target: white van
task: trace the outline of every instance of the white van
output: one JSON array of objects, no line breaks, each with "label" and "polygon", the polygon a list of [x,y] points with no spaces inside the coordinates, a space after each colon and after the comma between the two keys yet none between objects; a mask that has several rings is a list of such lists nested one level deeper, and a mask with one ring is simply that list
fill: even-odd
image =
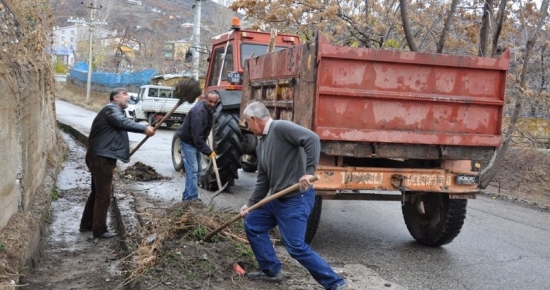
[{"label": "white van", "polygon": [[[152,126],[161,119],[170,111],[175,107],[179,100],[173,96],[174,88],[169,86],[149,85],[145,85],[140,87],[137,99],[137,103],[134,106],[134,112],[133,117],[134,121],[140,121],[145,120]],[[176,123],[181,124],[189,111],[198,101],[198,99],[191,103],[185,102],[181,104],[165,122],[168,127],[172,127]]]}]

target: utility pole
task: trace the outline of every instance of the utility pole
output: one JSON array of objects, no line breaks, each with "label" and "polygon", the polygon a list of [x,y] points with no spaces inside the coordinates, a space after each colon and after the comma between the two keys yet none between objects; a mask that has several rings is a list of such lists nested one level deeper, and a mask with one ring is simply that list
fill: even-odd
[{"label": "utility pole", "polygon": [[91,77],[92,65],[92,61],[93,53],[92,55],[93,43],[93,24],[104,24],[102,23],[94,23],[93,16],[93,14],[94,10],[98,10],[102,9],[102,4],[97,7],[92,3],[89,4],[91,5],[85,6],[83,1],[82,3],[80,4],[89,9],[90,9],[90,20],[88,21],[89,29],[89,46],[88,69],[87,79],[86,98],[86,102],[89,103],[91,86]]},{"label": "utility pole", "polygon": [[201,8],[201,2],[204,0],[197,0],[194,7],[195,11],[194,15],[193,32],[193,40],[192,38],[193,44],[192,54],[193,64],[193,77],[197,82],[199,78],[199,67],[200,61],[199,56],[200,42]]}]

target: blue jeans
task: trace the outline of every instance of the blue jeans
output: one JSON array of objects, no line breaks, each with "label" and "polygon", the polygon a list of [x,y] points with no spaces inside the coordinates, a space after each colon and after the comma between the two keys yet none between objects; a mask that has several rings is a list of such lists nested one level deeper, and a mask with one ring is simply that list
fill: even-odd
[{"label": "blue jeans", "polygon": [[344,280],[335,273],[325,260],[312,250],[310,246],[305,243],[305,234],[309,215],[313,207],[315,199],[315,192],[312,188],[298,195],[285,199],[277,199],[251,212],[245,216],[244,223],[245,231],[250,244],[261,270],[268,275],[272,276],[278,274],[281,270],[281,264],[277,257],[269,236],[268,231],[278,225],[285,246],[289,254],[308,270],[315,280],[326,289],[332,289],[340,285],[344,284]]},{"label": "blue jeans", "polygon": [[180,146],[182,154],[183,159],[183,163],[185,171],[185,186],[184,190],[182,194],[182,200],[187,201],[198,199],[198,180],[200,171],[199,164],[202,157],[201,152],[197,150],[197,148],[192,145],[187,143],[180,140]]}]

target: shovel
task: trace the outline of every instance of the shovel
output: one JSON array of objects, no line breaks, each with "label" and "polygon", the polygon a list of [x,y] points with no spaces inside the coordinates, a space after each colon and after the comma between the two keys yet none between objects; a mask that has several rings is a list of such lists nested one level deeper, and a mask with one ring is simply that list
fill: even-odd
[{"label": "shovel", "polygon": [[[258,208],[273,200],[281,197],[285,195],[298,189],[301,184],[297,183],[284,189],[263,199],[257,203],[248,208],[249,212]],[[211,237],[218,233],[222,230],[238,220],[243,217],[239,213],[219,227],[215,229],[204,237],[203,241],[208,241]],[[312,176],[309,181],[312,182],[319,180],[319,176]]]},{"label": "shovel", "polygon": [[[173,113],[185,100],[181,99],[180,99],[174,107],[159,121],[155,124],[154,128],[155,132],[167,118],[168,119]],[[147,136],[131,151],[130,156],[130,157],[148,140],[149,136]]]},{"label": "shovel", "polygon": [[[181,81],[176,84],[175,89],[173,96],[178,99],[177,103],[160,121],[155,124],[154,128],[155,132],[167,118],[168,119],[181,104],[186,101],[190,103],[194,102],[196,98],[200,96],[202,90],[200,86],[199,82],[193,79],[186,79]],[[148,140],[149,136],[147,136],[130,152],[130,157]]]},{"label": "shovel", "polygon": [[228,183],[227,181],[223,186],[222,186],[217,165],[216,158],[217,157],[213,156],[211,158],[214,169],[215,174],[218,187],[218,189],[214,194],[216,195],[220,193],[227,187]]}]

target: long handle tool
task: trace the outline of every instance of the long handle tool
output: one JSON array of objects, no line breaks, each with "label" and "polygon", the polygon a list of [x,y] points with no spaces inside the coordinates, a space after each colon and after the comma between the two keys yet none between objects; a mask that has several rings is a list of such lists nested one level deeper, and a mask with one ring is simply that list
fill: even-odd
[{"label": "long handle tool", "polygon": [[[281,197],[285,195],[298,189],[301,184],[297,183],[284,189],[263,199],[257,203],[248,208],[249,212],[258,208],[273,200]],[[211,237],[218,233],[222,230],[238,220],[243,217],[239,213],[219,227],[215,229],[204,237],[203,241],[208,241]],[[314,182],[319,180],[319,176],[313,176],[310,178],[310,182]]]},{"label": "long handle tool", "polygon": [[227,181],[223,186],[222,186],[218,168],[216,160],[216,157],[211,157],[211,158],[214,169],[215,174],[218,187],[218,190],[213,194],[215,195],[219,194],[221,192],[227,187],[228,183]]}]

